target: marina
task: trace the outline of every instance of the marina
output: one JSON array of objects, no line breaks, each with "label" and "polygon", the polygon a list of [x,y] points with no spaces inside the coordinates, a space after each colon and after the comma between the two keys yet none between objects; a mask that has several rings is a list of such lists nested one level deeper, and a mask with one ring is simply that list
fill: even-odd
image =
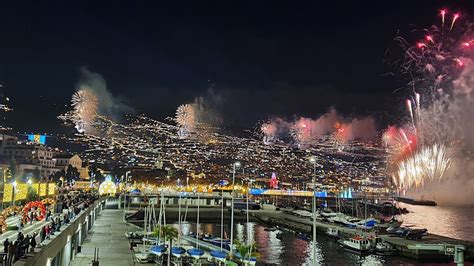
[{"label": "marina", "polygon": [[2,6],[2,56],[0,76],[0,218],[0,264],[7,266],[135,266],[139,265],[196,266],[246,266],[399,265],[474,266],[474,1],[451,1],[440,6],[438,1],[301,1],[229,1],[176,3],[172,1],[124,1],[77,1],[73,4],[7,1]]},{"label": "marina", "polygon": [[[474,261],[474,242],[467,241],[438,235],[418,229],[406,228],[404,232],[398,233],[388,233],[391,225],[401,229],[406,227],[400,227],[400,223],[390,222],[368,226],[373,219],[356,219],[344,214],[325,214],[325,216],[334,216],[329,221],[320,212],[316,222],[317,232],[317,238],[321,237],[325,241],[333,241],[339,239],[342,245],[342,241],[352,241],[350,239],[369,240],[363,244],[368,245],[360,255],[375,254],[383,256],[387,255],[410,259],[417,261],[437,261],[442,263],[453,262],[460,266],[466,261]],[[282,231],[294,232],[294,238],[306,241],[311,241],[313,223],[311,214],[304,210],[282,209],[271,209],[267,206],[259,210],[248,210],[249,220],[252,224],[259,224],[263,226],[262,230],[269,234],[273,234],[275,239],[281,239],[283,235]],[[206,210],[199,215],[202,223],[207,224],[219,221],[215,217],[220,215],[218,206],[202,206],[200,210]],[[196,245],[196,229],[192,224],[186,223],[181,239],[187,242],[191,246]],[[220,248],[218,240],[216,242],[208,241],[199,241],[199,246],[205,249],[206,253]],[[247,210],[234,209],[234,217],[238,220],[238,224],[246,226],[245,219]],[[176,206],[172,205],[167,210],[167,217],[176,217]],[[188,217],[195,217],[195,208],[187,206]],[[223,214],[227,224],[231,217],[228,206]],[[352,222],[354,226],[342,223],[342,221]],[[228,247],[226,243],[223,250],[228,254]],[[140,212],[136,212],[129,217],[137,218],[136,214]],[[173,219],[168,220],[173,223]]]}]

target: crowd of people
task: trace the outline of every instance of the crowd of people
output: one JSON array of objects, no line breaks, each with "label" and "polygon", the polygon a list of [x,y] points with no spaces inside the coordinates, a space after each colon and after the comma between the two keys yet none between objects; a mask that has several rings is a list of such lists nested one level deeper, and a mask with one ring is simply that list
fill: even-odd
[{"label": "crowd of people", "polygon": [[[56,203],[46,210],[45,220],[49,222],[40,229],[39,234],[35,232],[32,234],[23,235],[23,229],[25,224],[23,219],[19,219],[18,231],[18,235],[15,241],[11,241],[7,238],[4,242],[4,252],[7,256],[2,259],[6,260],[6,265],[11,265],[18,260],[26,257],[29,248],[33,252],[35,247],[37,246],[37,240],[41,246],[45,240],[50,239],[51,236],[60,231],[62,226],[68,224],[78,215],[84,210],[88,208],[93,202],[100,197],[94,193],[88,193],[80,191],[75,191],[67,194],[56,195]],[[28,220],[32,223],[39,220],[37,212],[33,209],[27,214],[29,219]]]},{"label": "crowd of people", "polygon": [[5,255],[6,253],[6,265],[11,265],[15,262],[21,258],[25,258],[30,248],[32,253],[37,244],[36,241],[37,233],[33,233],[32,235],[28,235],[24,236],[22,232],[19,232],[16,240],[10,242],[8,238],[3,242],[4,250]]}]

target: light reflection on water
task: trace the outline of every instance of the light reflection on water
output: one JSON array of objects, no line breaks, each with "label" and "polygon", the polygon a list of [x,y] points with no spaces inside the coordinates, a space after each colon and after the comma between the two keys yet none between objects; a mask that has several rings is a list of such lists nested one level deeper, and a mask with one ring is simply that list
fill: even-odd
[{"label": "light reflection on water", "polygon": [[[258,265],[311,265],[312,259],[312,241],[306,241],[298,238],[294,233],[287,231],[282,231],[283,235],[282,240],[276,238],[278,231],[265,231],[265,226],[251,222],[247,232],[247,227],[245,223],[241,223],[234,226],[235,238],[241,241],[246,241],[248,233],[257,244],[260,256],[258,260]],[[317,253],[318,264],[325,265],[383,265],[387,264],[394,265],[417,265],[416,261],[396,257],[386,258],[377,255],[361,256],[347,251],[338,245],[334,240],[323,235],[318,235],[317,246]],[[210,234],[220,237],[220,224],[200,224],[201,233]],[[184,223],[181,229],[184,234],[195,231],[197,225],[190,223]],[[230,225],[224,225],[226,234],[229,236],[230,232]],[[176,228],[179,225],[175,224]]]},{"label": "light reflection on water", "polygon": [[[277,231],[265,231],[263,225],[253,223],[247,228],[246,223],[236,223],[234,228],[235,238],[245,242],[248,236],[257,243],[259,255],[258,265],[311,265],[312,259],[312,242],[299,239],[294,233],[284,230],[282,240],[277,238]],[[474,207],[414,206],[403,203],[401,207],[406,207],[411,213],[401,216],[405,226],[413,225],[419,228],[426,228],[432,233],[470,241],[474,241]],[[317,241],[318,263],[324,265],[420,265],[419,261],[398,257],[384,257],[375,255],[363,256],[348,252],[338,245],[334,240],[318,233]],[[201,224],[199,229],[203,233],[220,237],[220,224]],[[196,223],[184,223],[181,227],[183,234],[196,231]],[[226,235],[230,236],[230,226],[226,224],[224,230]],[[429,265],[453,265],[442,263],[429,263]]]},{"label": "light reflection on water", "polygon": [[404,222],[403,225],[409,226],[411,225],[418,228],[427,228],[429,233],[437,234],[449,237],[461,239],[474,242],[474,207],[446,206],[417,206],[405,204],[399,204],[403,207],[408,209],[410,213],[401,216]]}]

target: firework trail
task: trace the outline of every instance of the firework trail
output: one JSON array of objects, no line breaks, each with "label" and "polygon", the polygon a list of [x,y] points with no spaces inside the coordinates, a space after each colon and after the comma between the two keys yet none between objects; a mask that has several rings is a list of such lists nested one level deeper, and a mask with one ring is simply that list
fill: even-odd
[{"label": "firework trail", "polygon": [[460,15],[459,13],[455,13],[453,16],[452,23],[451,22],[450,30],[452,30],[454,26],[455,23],[460,16]]},{"label": "firework trail", "polygon": [[82,89],[75,92],[72,97],[71,101],[71,105],[73,108],[72,119],[78,132],[82,133],[86,131],[93,123],[97,115],[98,104],[99,104],[97,97],[93,91],[86,89]]},{"label": "firework trail", "polygon": [[444,29],[445,21],[445,16],[447,11],[445,9],[441,9],[443,10],[440,10],[440,14],[442,19],[442,29]]},{"label": "firework trail", "polygon": [[[412,45],[400,36],[395,38],[405,52],[405,56],[400,65],[401,73],[408,77],[408,87],[415,97],[406,101],[406,105],[409,123],[403,124],[399,127],[388,127],[383,136],[383,140],[389,154],[388,166],[396,184],[401,189],[408,189],[412,187],[427,187],[423,185],[442,179],[444,184],[452,183],[454,176],[447,173],[454,161],[454,165],[464,165],[463,161],[474,151],[474,144],[471,140],[474,132],[474,128],[469,121],[474,114],[473,105],[470,99],[474,91],[474,69],[471,63],[474,53],[471,48],[473,39],[472,24],[460,21],[460,13],[453,14],[449,25],[445,25],[448,12],[440,9],[441,21],[440,27],[435,25],[419,31],[423,37]],[[459,172],[457,168],[450,172]],[[464,174],[465,179],[468,174]]]},{"label": "firework trail", "polygon": [[454,14],[450,26],[450,30],[445,33],[445,16],[448,12],[444,9],[440,11],[441,17],[441,26],[433,25],[427,28],[414,30],[415,33],[421,35],[419,40],[413,45],[401,36],[396,36],[395,41],[399,43],[405,55],[399,64],[402,76],[408,77],[408,86],[411,90],[416,89],[420,93],[425,94],[426,99],[432,96],[435,96],[441,92],[451,94],[452,83],[463,70],[465,66],[467,59],[472,57],[473,51],[467,48],[471,47],[472,33],[472,25],[468,23],[459,23],[460,16],[459,13]]},{"label": "firework trail", "polygon": [[413,127],[416,128],[415,123],[413,112],[411,99],[410,101],[409,98],[406,103],[407,107],[408,110],[411,118]]},{"label": "firework trail", "polygon": [[177,108],[175,120],[179,127],[178,134],[181,138],[183,138],[188,137],[191,133],[195,131],[196,127],[196,122],[197,124],[195,110],[191,104],[184,104],[182,105],[181,105]]}]

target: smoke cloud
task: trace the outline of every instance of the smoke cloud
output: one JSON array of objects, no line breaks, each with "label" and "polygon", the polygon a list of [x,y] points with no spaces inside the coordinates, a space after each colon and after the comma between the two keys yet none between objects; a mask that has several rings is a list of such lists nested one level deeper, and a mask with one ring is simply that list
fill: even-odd
[{"label": "smoke cloud", "polygon": [[195,114],[195,118],[198,123],[214,126],[218,126],[223,123],[223,119],[221,113],[223,107],[224,101],[224,96],[220,93],[216,93],[212,87],[207,90],[206,95],[202,95],[195,98],[191,105],[193,107]]},{"label": "smoke cloud", "polygon": [[264,136],[264,142],[269,143],[280,140],[283,141],[290,135],[292,140],[299,145],[305,145],[329,135],[333,136],[334,138],[343,143],[352,141],[356,141],[368,142],[376,140],[377,130],[374,119],[370,117],[355,118],[351,119],[343,116],[337,112],[335,108],[330,108],[328,112],[315,119],[304,117],[299,117],[292,121],[287,121],[281,118],[275,118],[262,125],[260,129]]},{"label": "smoke cloud", "polygon": [[436,99],[428,108],[422,110],[421,117],[421,139],[425,144],[440,143],[446,145],[449,151],[449,156],[451,159],[451,165],[441,180],[437,181],[433,181],[424,185],[422,189],[416,189],[406,192],[410,195],[417,196],[422,196],[435,199],[440,205],[457,205],[474,204],[474,197],[471,196],[474,191],[474,125],[473,121],[474,113],[474,66],[468,63],[457,79],[453,80],[452,87],[452,96],[441,92]]},{"label": "smoke cloud", "polygon": [[76,91],[83,90],[90,91],[94,93],[98,101],[98,109],[97,111],[99,115],[103,115],[115,119],[119,119],[124,113],[131,112],[132,108],[127,105],[121,98],[115,96],[107,89],[107,85],[105,80],[101,74],[90,71],[87,67],[81,67],[80,72],[80,77],[78,82],[76,86]]}]

